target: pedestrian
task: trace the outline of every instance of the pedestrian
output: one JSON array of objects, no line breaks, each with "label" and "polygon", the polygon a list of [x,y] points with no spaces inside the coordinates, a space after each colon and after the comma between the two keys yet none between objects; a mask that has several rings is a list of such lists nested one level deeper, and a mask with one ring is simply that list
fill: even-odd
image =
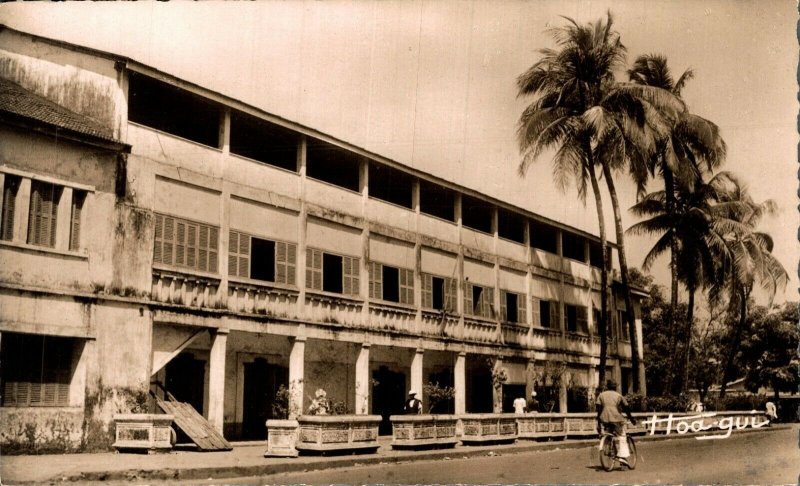
[{"label": "pedestrian", "polygon": [[766,404],[766,414],[769,421],[769,425],[771,425],[771,423],[777,419],[777,414],[776,405],[771,401],[767,401]]},{"label": "pedestrian", "polygon": [[537,413],[539,410],[539,403],[536,397],[537,397],[537,393],[536,391],[532,391],[531,393],[531,397],[528,401],[527,406],[527,412],[530,413]]},{"label": "pedestrian", "polygon": [[411,389],[408,394],[408,398],[405,403],[404,408],[404,414],[422,414],[422,401],[416,398],[417,392]]},{"label": "pedestrian", "polygon": [[517,414],[524,414],[526,410],[527,405],[526,400],[522,397],[517,397],[513,402],[514,413]]}]

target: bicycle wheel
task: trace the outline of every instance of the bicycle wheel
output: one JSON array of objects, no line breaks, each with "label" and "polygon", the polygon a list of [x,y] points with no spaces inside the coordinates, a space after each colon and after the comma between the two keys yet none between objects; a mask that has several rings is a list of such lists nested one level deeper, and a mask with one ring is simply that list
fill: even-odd
[{"label": "bicycle wheel", "polygon": [[635,469],[638,460],[638,456],[634,439],[630,436],[627,436],[627,441],[630,453],[630,455],[627,459],[629,469]]},{"label": "bicycle wheel", "polygon": [[606,435],[601,439],[600,458],[601,465],[605,471],[612,471],[615,466],[617,452],[613,436]]}]

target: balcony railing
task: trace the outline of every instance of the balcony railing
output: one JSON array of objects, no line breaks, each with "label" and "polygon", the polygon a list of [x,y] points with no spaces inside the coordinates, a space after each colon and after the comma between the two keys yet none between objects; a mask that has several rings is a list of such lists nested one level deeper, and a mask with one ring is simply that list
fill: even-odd
[{"label": "balcony railing", "polygon": [[231,280],[228,284],[228,295],[227,306],[230,311],[286,317],[294,317],[297,313],[297,301],[299,293],[296,289],[291,289],[235,280]]},{"label": "balcony railing", "polygon": [[195,307],[216,308],[221,306],[219,295],[220,278],[208,275],[204,275],[154,268],[151,294],[151,298],[158,302]]}]

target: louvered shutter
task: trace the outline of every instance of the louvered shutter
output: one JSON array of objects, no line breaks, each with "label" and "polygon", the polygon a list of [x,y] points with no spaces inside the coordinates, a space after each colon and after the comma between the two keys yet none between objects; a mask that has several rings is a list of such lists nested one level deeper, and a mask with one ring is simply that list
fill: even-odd
[{"label": "louvered shutter", "polygon": [[[187,265],[187,260],[186,256],[187,250],[187,232],[186,223],[181,221],[176,221],[175,255],[174,265]],[[188,259],[191,263],[190,266],[194,266],[194,240],[189,244],[190,246],[187,251],[193,255]],[[195,227],[192,224],[192,229],[196,231]]]},{"label": "louvered shutter", "polygon": [[31,200],[29,214],[28,243],[41,246],[55,247],[55,242],[58,201],[58,197],[61,192],[62,187],[57,187],[52,184],[39,181],[33,181],[31,188]]},{"label": "louvered shutter", "polygon": [[206,225],[201,225],[198,230],[197,256],[198,260],[197,265],[198,270],[208,271],[208,255],[209,233],[209,229]]},{"label": "louvered shutter", "polygon": [[237,276],[242,276],[238,272],[238,260],[239,256],[238,251],[239,237],[239,233],[234,231],[230,231],[229,234],[228,244],[229,248],[228,255],[228,275],[236,277]]},{"label": "louvered shutter", "polygon": [[86,195],[86,193],[82,191],[73,191],[72,211],[70,229],[70,237],[69,246],[70,250],[80,250],[81,217],[84,203]]},{"label": "louvered shutter", "polygon": [[422,274],[421,282],[422,284],[421,295],[422,293],[422,307],[428,309],[433,309],[433,277],[428,274]]},{"label": "louvered shutter", "polygon": [[414,271],[407,269],[400,269],[400,302],[405,304],[414,305]]},{"label": "louvered shutter", "polygon": [[527,324],[527,301],[524,295],[517,294],[517,322],[523,324]]},{"label": "louvered shutter", "polygon": [[465,282],[464,299],[464,315],[474,315],[475,311],[473,305],[473,286],[470,282]]},{"label": "louvered shutter", "polygon": [[382,272],[382,264],[377,262],[370,262],[369,267],[369,278],[370,280],[369,285],[370,293],[369,297],[372,299],[383,299]]},{"label": "louvered shutter", "polygon": [[291,285],[296,285],[295,273],[296,271],[296,245],[292,243],[280,242],[276,242],[275,249],[276,253],[275,266],[276,282]]},{"label": "louvered shutter", "polygon": [[162,248],[164,236],[164,216],[157,214],[155,216],[154,243],[153,263],[162,263],[163,255]]},{"label": "louvered shutter", "polygon": [[343,279],[343,293],[347,295],[360,295],[360,280],[359,276],[360,272],[360,258],[342,256],[343,273],[342,271]]},{"label": "louvered shutter", "polygon": [[561,319],[560,306],[559,302],[555,301],[550,301],[550,327],[556,329],[560,329],[562,326]]},{"label": "louvered shutter", "polygon": [[306,287],[315,290],[322,290],[322,252],[319,250],[307,248],[306,253]]},{"label": "louvered shutter", "polygon": [[251,236],[233,231],[229,232],[229,245],[228,268],[229,275],[238,277],[249,278],[250,242]]},{"label": "louvered shutter", "polygon": [[453,313],[457,312],[457,306],[456,302],[457,296],[457,283],[455,279],[449,278],[444,278],[444,307],[446,311]]},{"label": "louvered shutter", "polygon": [[485,287],[481,295],[483,303],[483,317],[491,318],[495,317],[493,293],[494,293],[494,289],[490,287]]},{"label": "louvered shutter", "polygon": [[20,183],[20,178],[6,174],[5,178],[2,213],[0,216],[0,239],[9,241],[13,239],[14,221],[17,194]]},{"label": "louvered shutter", "polygon": [[217,273],[219,271],[218,264],[218,252],[219,232],[218,228],[214,227],[209,227],[208,265],[208,270],[213,273]]},{"label": "louvered shutter", "polygon": [[500,320],[504,322],[508,321],[507,304],[507,296],[508,292],[501,289],[500,294]]},{"label": "louvered shutter", "polygon": [[163,257],[163,263],[171,265],[173,264],[175,218],[168,216],[164,216],[164,224]]},{"label": "louvered shutter", "polygon": [[577,331],[581,333],[588,333],[588,329],[587,308],[584,306],[579,306],[576,311],[577,317]]},{"label": "louvered shutter", "polygon": [[541,322],[540,309],[540,299],[536,297],[532,297],[531,300],[532,324],[535,326],[542,326]]}]

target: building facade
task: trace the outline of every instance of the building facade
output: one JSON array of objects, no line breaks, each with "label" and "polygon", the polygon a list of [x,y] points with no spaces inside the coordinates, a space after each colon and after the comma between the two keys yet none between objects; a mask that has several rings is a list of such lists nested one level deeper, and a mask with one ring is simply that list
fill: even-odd
[{"label": "building facade", "polygon": [[[398,414],[409,389],[419,391],[427,408],[426,384],[453,386],[456,397],[441,410],[462,413],[509,409],[512,400],[539,389],[543,410],[582,410],[597,385],[600,245],[598,237],[424,173],[124,57],[0,28],[0,74],[5,92],[1,111],[0,178],[3,188],[0,252],[0,339],[3,367],[0,443],[6,451],[91,450],[110,445],[113,413],[154,411],[152,395],[168,392],[192,405],[229,439],[263,439],[279,387],[288,389],[292,414],[303,413],[319,388],[350,413]],[[622,324],[624,301],[614,296],[608,370],[627,389],[630,385],[630,342]]]}]

